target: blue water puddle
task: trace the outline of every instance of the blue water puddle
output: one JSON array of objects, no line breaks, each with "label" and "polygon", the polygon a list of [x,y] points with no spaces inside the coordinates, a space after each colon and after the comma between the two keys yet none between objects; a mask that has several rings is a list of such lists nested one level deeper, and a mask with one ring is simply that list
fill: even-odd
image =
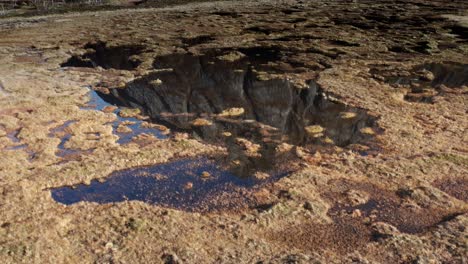
[{"label": "blue water puddle", "polygon": [[[87,202],[108,203],[120,202],[130,200],[136,200],[165,207],[189,211],[195,211],[202,212],[249,207],[256,204],[258,199],[254,196],[254,190],[269,183],[289,174],[284,172],[274,174],[264,179],[253,178],[250,172],[252,166],[257,168],[255,164],[246,165],[245,169],[236,167],[229,168],[220,166],[223,162],[207,158],[191,158],[146,167],[132,168],[114,172],[103,181],[94,180],[88,185],[82,184],[51,189],[52,198],[57,202],[68,205],[83,201]],[[115,134],[119,136],[118,144],[125,144],[132,141],[132,138],[141,133],[152,134],[159,139],[165,137],[159,130],[155,129],[142,127],[143,121],[133,117],[124,118],[118,115],[118,108],[114,112],[119,118],[112,123]],[[90,91],[90,103],[82,109],[100,110],[112,104],[107,103],[94,91]],[[123,121],[133,131],[130,133],[117,133],[117,128]],[[243,177],[237,176],[234,171],[248,175]],[[62,141],[64,143],[68,140],[66,135]]]},{"label": "blue water puddle", "polygon": [[59,151],[55,154],[60,157],[64,157],[72,155],[81,153],[83,151],[75,149],[70,149],[65,147],[65,144],[70,140],[71,136],[69,133],[62,138],[60,143],[58,146]]},{"label": "blue water puddle", "polygon": [[[159,139],[163,139],[167,137],[158,130],[153,128],[142,127],[143,121],[133,117],[121,117],[119,114],[120,109],[116,109],[113,113],[117,115],[117,120],[112,123],[113,130],[115,135],[116,135],[120,138],[116,142],[120,144],[125,144],[131,142],[134,137],[143,133],[152,135]],[[101,98],[96,91],[92,90],[91,89],[89,93],[90,99],[86,107],[81,107],[81,109],[90,110],[102,110],[108,106],[113,106],[112,104],[108,103]],[[117,127],[124,122],[129,122],[133,123],[127,126],[133,131],[129,133],[123,133],[117,132]]]},{"label": "blue water puddle", "polygon": [[[83,201],[102,203],[122,202],[128,200],[137,200],[172,208],[182,209],[190,211],[205,211],[222,208],[237,207],[253,198],[246,194],[248,189],[265,181],[259,180],[252,177],[244,178],[238,177],[227,170],[222,169],[209,159],[202,158],[200,159],[187,159],[146,167],[128,169],[112,173],[104,182],[92,181],[90,185],[81,184],[71,187],[62,187],[51,190],[52,198],[58,202],[68,205]],[[205,175],[208,171],[209,176]]]},{"label": "blue water puddle", "polygon": [[74,120],[68,120],[61,125],[57,127],[50,129],[49,134],[50,137],[52,137],[56,135],[57,133],[64,132],[65,129],[72,124],[77,122]]},{"label": "blue water puddle", "polygon": [[[144,133],[153,135],[157,138],[161,139],[166,138],[158,129],[148,128],[142,126],[143,121],[133,117],[122,117],[118,115],[119,111],[117,108],[114,112],[117,116],[117,120],[112,123],[114,134],[119,137],[116,143],[123,144],[131,142],[134,137]],[[96,91],[90,90],[89,94],[90,98],[86,106],[79,108],[85,110],[102,110],[108,106],[113,106],[101,98]],[[67,133],[61,137],[61,141],[58,147],[59,151],[55,154],[60,157],[64,157],[79,154],[83,152],[82,150],[70,149],[66,148],[65,145],[70,139],[72,135]],[[64,132],[66,128],[77,121],[75,120],[70,120],[65,122],[61,125],[50,130],[49,136],[52,137]],[[121,133],[117,132],[118,126],[124,122],[128,122],[132,124],[126,125],[133,131],[129,133]],[[15,135],[19,132],[17,130],[14,134],[9,135],[13,142],[19,142]]]},{"label": "blue water puddle", "polygon": [[19,150],[26,149],[28,147],[27,144],[20,144],[22,145],[11,146],[6,148],[6,150]]},{"label": "blue water puddle", "polygon": [[7,138],[11,140],[14,143],[19,143],[20,141],[19,137],[18,139],[18,135],[20,131],[20,130],[15,130],[9,133],[7,133]]},{"label": "blue water puddle", "polygon": [[50,130],[48,135],[49,137],[53,137],[60,133],[64,133],[66,134],[65,135],[61,137],[61,141],[59,145],[58,146],[58,150],[55,154],[60,157],[64,157],[76,154],[80,154],[81,150],[71,149],[65,147],[65,144],[70,140],[71,136],[71,134],[65,132],[65,129],[71,125],[72,124],[78,122],[75,120],[68,120],[61,125]]}]

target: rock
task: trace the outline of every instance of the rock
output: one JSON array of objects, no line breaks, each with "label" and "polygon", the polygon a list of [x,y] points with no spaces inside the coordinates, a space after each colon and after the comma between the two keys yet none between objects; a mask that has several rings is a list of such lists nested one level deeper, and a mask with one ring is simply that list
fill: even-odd
[{"label": "rock", "polygon": [[313,206],[311,202],[307,201],[304,203],[304,207],[303,205],[304,209],[305,209],[309,211],[313,211]]},{"label": "rock", "polygon": [[369,194],[359,190],[349,190],[345,193],[347,202],[352,206],[355,206],[367,203],[369,199]]},{"label": "rock", "polygon": [[369,135],[373,135],[375,134],[374,130],[370,127],[363,127],[365,128],[361,128],[360,131],[362,134]]},{"label": "rock", "polygon": [[119,124],[116,130],[116,132],[121,133],[131,133],[132,131],[133,130],[126,125],[121,123],[122,124]]},{"label": "rock", "polygon": [[361,217],[362,216],[362,212],[358,209],[356,209],[352,212],[351,216],[357,218],[357,217]]},{"label": "rock", "polygon": [[150,82],[150,84],[152,84],[154,86],[158,86],[162,84],[162,81],[159,79],[157,79]]},{"label": "rock", "polygon": [[211,178],[211,174],[209,172],[205,171],[203,171],[201,175],[202,180],[203,179],[207,179]]},{"label": "rock", "polygon": [[288,152],[292,150],[294,146],[290,144],[286,143],[282,143],[280,144],[276,147],[276,151],[281,153],[282,152]]},{"label": "rock", "polygon": [[199,118],[195,119],[195,120],[191,122],[192,126],[195,126],[199,127],[204,126],[209,126],[213,124],[212,122],[206,119],[200,118]]},{"label": "rock", "polygon": [[180,264],[181,262],[176,254],[172,253],[170,254],[164,254],[161,258],[164,264]]},{"label": "rock", "polygon": [[269,178],[271,176],[267,173],[258,171],[254,173],[254,175],[255,179],[260,180],[265,180]]},{"label": "rock", "polygon": [[242,53],[237,51],[235,51],[227,54],[216,57],[220,60],[222,60],[232,62],[237,61],[245,57],[245,54]]},{"label": "rock", "polygon": [[120,110],[119,115],[120,116],[126,118],[130,117],[134,117],[138,116],[141,112],[141,110],[137,108],[124,108]]},{"label": "rock", "polygon": [[243,115],[245,111],[244,108],[230,108],[222,111],[218,116],[223,117],[233,117]]},{"label": "rock", "polygon": [[351,119],[356,117],[357,115],[356,113],[352,112],[341,112],[340,114],[340,118],[343,119]]},{"label": "rock", "polygon": [[102,111],[106,113],[111,113],[115,111],[115,109],[116,111],[118,107],[114,106],[107,106],[102,109]]},{"label": "rock", "polygon": [[304,158],[308,157],[308,154],[304,152],[304,149],[300,147],[295,147],[295,153],[298,158],[304,159]]},{"label": "rock", "polygon": [[334,140],[333,141],[330,137],[326,137],[323,139],[323,143],[328,144],[334,144],[335,143]]},{"label": "rock", "polygon": [[246,139],[242,138],[236,138],[236,145],[237,143],[240,147],[241,146],[250,153],[255,153],[262,147],[258,144],[252,143],[252,142]]},{"label": "rock", "polygon": [[311,137],[315,138],[323,136],[323,133],[321,133],[325,130],[322,126],[318,125],[311,125],[313,126],[309,126],[305,127],[305,130],[307,134]]},{"label": "rock", "polygon": [[425,70],[423,70],[419,72],[418,73],[420,77],[418,78],[422,81],[432,82],[435,78],[434,73],[430,72],[432,71]]},{"label": "rock", "polygon": [[381,238],[387,238],[395,236],[399,234],[400,234],[399,230],[395,227],[387,223],[383,222],[377,222],[373,224],[372,225],[372,230],[374,234],[375,235]]},{"label": "rock", "polygon": [[188,182],[184,185],[184,189],[187,190],[189,190],[193,188],[193,183],[192,182]]},{"label": "rock", "polygon": [[180,141],[188,139],[189,137],[188,133],[175,133],[174,136],[174,140],[176,141]]}]

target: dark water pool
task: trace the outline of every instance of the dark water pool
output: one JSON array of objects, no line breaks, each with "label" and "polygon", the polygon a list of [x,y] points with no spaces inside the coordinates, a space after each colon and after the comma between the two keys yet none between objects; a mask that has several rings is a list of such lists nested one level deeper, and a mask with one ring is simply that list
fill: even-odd
[{"label": "dark water pool", "polygon": [[[128,169],[112,173],[105,182],[92,181],[90,185],[81,184],[71,187],[62,187],[51,190],[52,198],[60,203],[68,205],[83,201],[103,203],[121,202],[127,200],[137,200],[172,208],[183,209],[189,211],[206,211],[224,208],[236,208],[242,205],[255,203],[255,198],[249,194],[252,188],[268,182],[273,178],[266,180],[261,180],[251,177],[244,178],[239,177],[220,167],[213,161],[206,158],[199,159],[187,159],[146,167]],[[287,174],[278,174],[275,178],[281,177]]]}]

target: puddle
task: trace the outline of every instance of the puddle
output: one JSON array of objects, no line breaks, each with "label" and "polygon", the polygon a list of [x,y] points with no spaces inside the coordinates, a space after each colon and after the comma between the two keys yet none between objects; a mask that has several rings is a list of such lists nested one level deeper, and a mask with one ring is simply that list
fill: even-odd
[{"label": "puddle", "polygon": [[78,122],[75,120],[68,120],[61,125],[50,130],[48,136],[50,137],[54,137],[56,136],[62,139],[58,146],[58,150],[56,153],[56,155],[63,158],[78,154],[82,152],[81,150],[71,149],[65,147],[65,145],[70,139],[72,135],[68,133],[64,130],[72,124]]},{"label": "puddle", "polygon": [[28,155],[28,161],[31,163],[36,156],[36,153],[31,150],[28,145],[29,144],[21,144],[20,145],[21,141],[18,137],[19,133],[20,133],[20,129],[19,129],[7,133],[6,137],[12,142],[16,145],[5,147],[4,146],[4,150],[9,151],[15,151],[20,150],[25,151]]},{"label": "puddle", "polygon": [[20,134],[20,130],[14,130],[14,131],[7,133],[7,138],[11,140],[14,143],[19,143],[20,141],[20,139],[18,137],[19,132]]},{"label": "puddle", "polygon": [[[112,123],[113,130],[115,135],[116,135],[120,138],[116,142],[120,144],[125,144],[131,142],[134,137],[138,135],[145,134],[152,135],[159,139],[163,139],[167,137],[159,130],[154,128],[146,127],[142,124],[146,121],[143,121],[134,117],[123,117],[119,115],[120,109],[117,108],[112,112],[117,115],[117,120]],[[81,108],[87,110],[102,110],[107,107],[114,105],[103,100],[103,98],[105,95],[94,90],[89,91],[90,100],[86,106]],[[117,132],[118,128],[122,123],[128,123],[127,127],[132,130],[127,133]]]},{"label": "puddle", "polygon": [[[114,111],[117,115],[122,107],[137,108],[153,122],[164,125],[175,131],[186,132],[203,141],[226,147],[228,153],[221,161],[203,160],[183,160],[158,165],[115,172],[104,182],[93,181],[90,186],[80,185],[52,190],[52,197],[61,203],[70,204],[80,201],[92,201],[102,203],[135,200],[191,211],[207,211],[241,207],[255,203],[255,199],[251,194],[255,187],[274,181],[299,168],[302,158],[317,151],[333,150],[335,146],[346,147],[351,144],[361,146],[363,153],[372,153],[374,149],[374,135],[381,132],[375,123],[376,117],[371,116],[363,109],[347,106],[328,95],[312,80],[308,81],[306,87],[299,87],[281,75],[266,79],[268,69],[275,73],[282,72],[270,64],[283,58],[283,52],[272,47],[258,47],[197,56],[188,54],[175,54],[156,58],[153,67],[158,70],[128,83],[124,89],[111,89],[101,92],[90,91],[91,100],[87,109],[101,110],[110,105],[119,105]],[[142,126],[143,120],[119,117],[113,126],[121,144],[129,142],[134,135],[141,133],[153,133],[158,138],[163,138],[159,130],[148,130]],[[131,133],[118,133],[117,128],[121,123],[130,123]],[[213,177],[203,180],[201,176],[205,170]]]},{"label": "puddle", "polygon": [[[104,182],[92,181],[90,185],[81,184],[71,187],[62,187],[51,190],[52,198],[61,203],[68,205],[83,201],[102,203],[122,202],[128,200],[138,200],[153,204],[190,211],[211,211],[219,209],[235,209],[255,203],[256,199],[251,193],[252,187],[267,183],[272,180],[258,180],[251,178],[245,178],[237,177],[230,172],[219,167],[215,162],[208,159],[186,159],[147,167],[128,169],[112,173]],[[285,176],[283,174],[275,177]]]},{"label": "puddle", "polygon": [[6,148],[6,150],[17,150],[26,149],[28,147],[27,144],[20,144],[22,145],[11,146]]},{"label": "puddle", "polygon": [[[154,136],[161,139],[166,137],[161,131],[153,128],[143,126],[143,121],[133,117],[123,117],[119,116],[119,109],[116,108],[113,112],[117,115],[117,120],[112,123],[113,130],[115,135],[120,136],[116,143],[123,144],[131,142],[135,136],[143,134],[153,135]],[[56,155],[60,157],[69,159],[74,156],[77,156],[84,153],[90,153],[94,150],[92,149],[84,151],[82,150],[65,148],[65,144],[71,139],[72,135],[65,130],[72,124],[78,122],[75,120],[68,120],[61,125],[54,128],[50,129],[48,136],[51,137],[58,137],[61,139]],[[102,110],[105,108],[113,105],[103,100],[96,91],[90,89],[89,93],[90,99],[86,106],[80,107],[80,109],[89,110]],[[117,129],[121,123],[128,123],[127,127],[132,130],[127,133],[123,133],[117,132]],[[15,135],[13,132],[8,135],[14,142],[19,142]],[[95,135],[99,138],[99,133]],[[19,133],[17,130],[15,133]]]}]

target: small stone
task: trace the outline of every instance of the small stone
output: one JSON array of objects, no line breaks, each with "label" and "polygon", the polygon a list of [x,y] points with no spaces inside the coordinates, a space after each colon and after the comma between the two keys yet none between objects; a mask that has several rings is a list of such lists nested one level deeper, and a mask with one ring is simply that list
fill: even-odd
[{"label": "small stone", "polygon": [[341,112],[340,114],[340,118],[343,119],[351,119],[356,117],[357,115],[356,113],[352,112]]},{"label": "small stone", "polygon": [[258,144],[253,143],[250,141],[246,139],[242,138],[236,138],[236,143],[240,146],[241,146],[246,150],[249,152],[254,153],[255,153],[260,150],[261,146]]},{"label": "small stone", "polygon": [[157,180],[164,180],[168,178],[168,177],[159,173],[155,173],[150,175]]},{"label": "small stone", "polygon": [[290,144],[286,143],[282,142],[284,143],[282,143],[277,146],[276,147],[276,151],[279,152],[287,152],[291,151],[294,146]]},{"label": "small stone", "polygon": [[110,113],[114,112],[117,108],[116,106],[107,106],[103,108],[102,111],[106,113]]},{"label": "small stone", "polygon": [[309,211],[313,211],[313,206],[311,202],[307,201],[304,203],[304,209],[308,210]]},{"label": "small stone", "polygon": [[309,136],[314,137],[318,137],[323,136],[323,133],[322,133],[325,129],[319,125],[311,125],[313,126],[309,126],[305,127],[305,130]]},{"label": "small stone", "polygon": [[259,180],[264,180],[269,178],[271,176],[267,173],[258,171],[254,173],[254,177]]},{"label": "small stone", "polygon": [[116,130],[119,133],[131,133],[132,131],[133,130],[126,125],[124,124],[119,124]]},{"label": "small stone", "polygon": [[192,126],[198,126],[196,127],[204,126],[208,126],[212,125],[212,122],[206,119],[200,118],[199,118],[195,119],[195,120],[191,122]]},{"label": "small stone", "polygon": [[354,206],[356,206],[367,203],[369,200],[369,194],[365,192],[364,191],[351,189],[352,190],[349,190],[345,193],[347,202],[351,205]]},{"label": "small stone", "polygon": [[244,108],[231,108],[224,110],[217,116],[223,117],[227,117],[231,116],[231,117],[243,115],[245,111]]},{"label": "small stone", "polygon": [[211,174],[209,172],[205,171],[203,171],[201,175],[201,176],[202,179],[206,179],[211,178]]},{"label": "small stone", "polygon": [[176,141],[180,141],[188,139],[189,137],[188,133],[175,133],[174,136],[174,140]]},{"label": "small stone", "polygon": [[305,158],[307,156],[303,149],[300,147],[296,147],[295,149],[295,153],[298,158]]},{"label": "small stone", "polygon": [[423,81],[433,81],[435,78],[434,74],[430,71],[426,70],[423,70],[419,72],[420,76],[420,79]]},{"label": "small stone", "polygon": [[165,264],[179,264],[180,262],[179,257],[178,259],[177,255],[173,254],[164,254],[161,258]]},{"label": "small stone", "polygon": [[152,85],[157,86],[161,85],[163,82],[159,79],[155,79],[157,80],[151,81],[151,83]]},{"label": "small stone", "polygon": [[357,217],[361,217],[362,216],[362,212],[358,209],[355,209],[352,213],[352,217],[357,218]]},{"label": "small stone", "polygon": [[369,135],[373,135],[375,134],[374,130],[370,127],[363,127],[365,128],[361,128],[360,131],[363,134]]},{"label": "small stone", "polygon": [[126,118],[130,117],[134,117],[138,116],[141,112],[141,110],[137,108],[124,108],[119,112],[119,116]]},{"label": "small stone", "polygon": [[184,185],[184,189],[187,190],[189,190],[193,188],[193,183],[192,182],[188,182]]},{"label": "small stone", "polygon": [[380,237],[384,238],[388,238],[400,234],[399,230],[395,227],[387,223],[383,222],[377,222],[372,225],[372,229],[374,233]]},{"label": "small stone", "polygon": [[313,159],[316,161],[320,161],[322,160],[322,156],[320,152],[318,151],[316,151],[313,155]]},{"label": "small stone", "polygon": [[226,137],[228,137],[232,136],[232,133],[230,132],[223,132],[222,135]]},{"label": "small stone", "polygon": [[324,143],[329,144],[334,144],[335,143],[331,138],[327,137],[326,136],[323,140]]},{"label": "small stone", "polygon": [[246,55],[240,52],[236,51],[217,57],[218,59],[226,61],[233,62],[241,59],[245,57]]}]

